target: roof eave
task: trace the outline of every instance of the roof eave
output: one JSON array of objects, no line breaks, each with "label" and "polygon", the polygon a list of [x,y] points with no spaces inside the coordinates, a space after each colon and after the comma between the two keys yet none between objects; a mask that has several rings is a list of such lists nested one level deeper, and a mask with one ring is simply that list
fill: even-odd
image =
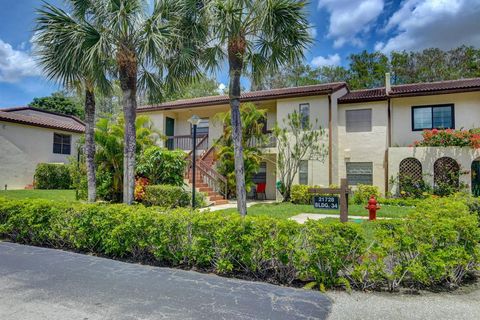
[{"label": "roof eave", "polygon": [[0,121],[14,123],[31,126],[44,128],[58,130],[67,132],[80,133],[84,133],[86,129],[81,130],[65,128],[57,126],[48,125],[44,124],[34,123],[17,119],[13,119],[0,117]]},{"label": "roof eave", "polygon": [[[344,88],[347,87],[344,83],[340,83],[339,85],[333,88],[309,92],[301,92],[289,93],[280,95],[272,94],[258,97],[244,98],[240,98],[241,102],[254,102],[270,100],[279,99],[284,99],[300,97],[304,97],[324,95],[331,94]],[[141,113],[145,112],[158,111],[174,110],[181,109],[194,108],[212,106],[219,106],[229,104],[229,99],[227,98],[221,100],[202,102],[187,103],[170,106],[155,106],[137,109],[137,112]]]},{"label": "roof eave", "polygon": [[424,96],[442,94],[447,94],[464,93],[480,91],[480,87],[470,87],[468,88],[461,88],[449,89],[431,90],[427,90],[418,92],[396,93],[391,93],[389,97],[393,98],[407,97]]}]

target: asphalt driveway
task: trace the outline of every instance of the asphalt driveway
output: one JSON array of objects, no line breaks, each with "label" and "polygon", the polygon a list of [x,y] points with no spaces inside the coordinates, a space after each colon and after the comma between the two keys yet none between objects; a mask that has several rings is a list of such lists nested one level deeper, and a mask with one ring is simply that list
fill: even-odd
[{"label": "asphalt driveway", "polygon": [[222,278],[217,276],[173,269],[145,266],[56,250],[26,246],[4,242],[0,242],[0,319],[5,320],[59,320],[78,319],[82,320],[105,319],[296,319],[325,319],[330,311],[331,305],[330,299],[318,292],[282,287],[261,283]]}]

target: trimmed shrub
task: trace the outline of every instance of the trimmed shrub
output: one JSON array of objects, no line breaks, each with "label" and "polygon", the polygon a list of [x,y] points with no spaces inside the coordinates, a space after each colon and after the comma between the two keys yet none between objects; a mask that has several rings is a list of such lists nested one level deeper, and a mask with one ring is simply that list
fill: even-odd
[{"label": "trimmed shrub", "polygon": [[356,204],[366,204],[371,196],[373,195],[377,198],[381,196],[381,194],[378,187],[376,186],[359,184],[354,192],[353,201]]},{"label": "trimmed shrub", "polygon": [[145,190],[144,201],[145,205],[150,206],[158,206],[166,208],[185,207],[190,205],[191,198],[188,192],[181,187],[170,185],[153,185],[149,186],[146,186]]},{"label": "trimmed shrub", "polygon": [[295,281],[308,282],[321,289],[337,286],[343,286],[364,289],[396,289],[401,286],[411,288],[434,288],[442,284],[450,288],[460,285],[480,264],[480,232],[476,215],[471,213],[465,201],[460,197],[424,200],[413,213],[403,220],[392,220],[361,224],[324,221],[309,221],[303,225],[292,221],[263,217],[241,217],[237,214],[214,212],[202,213],[188,209],[167,209],[152,207],[103,204],[60,203],[44,200],[7,200],[0,197],[0,237],[22,243],[74,250],[158,265],[188,267],[221,274],[246,276],[275,283],[290,284]]},{"label": "trimmed shrub", "polygon": [[[143,201],[145,205],[150,206],[157,206],[167,208],[186,207],[191,206],[192,197],[191,192],[187,191],[182,187],[175,186],[171,185],[150,185],[145,187],[144,197]],[[200,192],[197,192],[195,197],[196,207],[206,207],[206,199],[204,194]]]},{"label": "trimmed shrub", "polygon": [[37,165],[34,177],[35,183],[35,188],[40,189],[70,189],[72,186],[72,179],[70,175],[70,171],[68,166],[63,164],[56,164],[42,163]]},{"label": "trimmed shrub", "polygon": [[185,151],[179,150],[170,150],[156,146],[152,146],[143,151],[139,158],[137,169],[137,174],[148,179],[152,184],[157,185],[170,184],[168,185],[182,186],[184,183],[184,174],[187,164]]},{"label": "trimmed shrub", "polygon": [[[313,204],[313,197],[320,194],[317,194],[309,193],[308,190],[312,188],[322,188],[321,186],[297,185],[292,185],[291,192],[291,202],[297,204]],[[328,187],[331,188],[338,188],[338,186],[334,185],[332,185]]]},{"label": "trimmed shrub", "polygon": [[305,280],[312,276],[316,285],[321,288],[337,286],[348,282],[344,277],[355,264],[359,257],[363,252],[366,245],[362,231],[358,225],[350,224],[344,224],[337,222],[326,224],[321,221],[317,221],[309,220],[305,225],[305,241],[301,249],[297,253],[299,272]]},{"label": "trimmed shrub", "polygon": [[313,194],[308,193],[308,189],[312,187],[305,185],[293,185],[291,188],[291,202],[297,204],[308,204],[312,203],[313,195]]}]

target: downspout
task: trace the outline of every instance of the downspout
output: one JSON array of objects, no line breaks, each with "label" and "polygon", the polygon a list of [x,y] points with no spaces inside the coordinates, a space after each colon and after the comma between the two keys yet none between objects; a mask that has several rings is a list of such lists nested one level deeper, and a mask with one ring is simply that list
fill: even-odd
[{"label": "downspout", "polygon": [[391,125],[392,127],[391,110],[391,101],[390,97],[391,87],[390,74],[386,72],[385,77],[385,91],[387,98],[387,148],[385,154],[385,193],[387,193],[389,189],[389,148],[391,147],[392,139],[392,130]]},{"label": "downspout", "polygon": [[333,150],[332,152],[333,147],[332,144],[333,140],[332,133],[333,135],[332,126],[332,99],[331,94],[328,94],[328,100],[329,120],[329,146],[328,150],[329,164],[329,185],[332,185],[333,181]]}]

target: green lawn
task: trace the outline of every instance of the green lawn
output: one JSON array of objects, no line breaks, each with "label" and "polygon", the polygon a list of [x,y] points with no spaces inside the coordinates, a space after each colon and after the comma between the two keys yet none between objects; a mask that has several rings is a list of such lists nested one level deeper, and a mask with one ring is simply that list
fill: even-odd
[{"label": "green lawn", "polygon": [[[335,214],[339,214],[339,210],[324,210],[316,209],[311,205],[300,205],[289,203],[271,203],[267,204],[257,204],[248,208],[248,214],[252,216],[261,216],[263,215],[282,219],[286,219],[301,213]],[[377,217],[382,217],[399,218],[404,216],[415,208],[410,207],[388,206],[383,206],[377,213]],[[354,216],[368,216],[368,211],[361,205],[349,204],[349,215]],[[236,212],[236,209],[226,209],[222,212]]]},{"label": "green lawn", "polygon": [[2,190],[0,193],[0,197],[3,197],[11,199],[43,199],[61,201],[76,201],[75,196],[75,190],[6,190],[8,191]]}]

